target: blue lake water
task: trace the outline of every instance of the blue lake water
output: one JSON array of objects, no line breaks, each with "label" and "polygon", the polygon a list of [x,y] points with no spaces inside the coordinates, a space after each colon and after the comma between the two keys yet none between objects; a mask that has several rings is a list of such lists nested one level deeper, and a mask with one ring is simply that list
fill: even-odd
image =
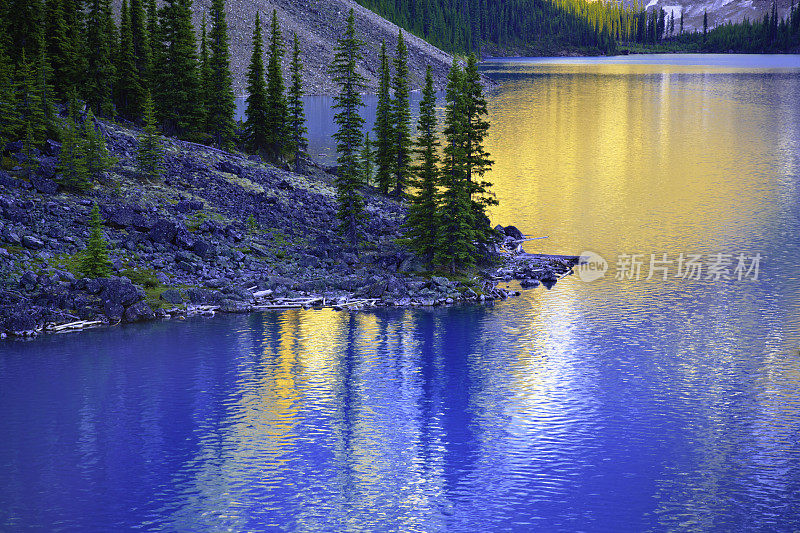
[{"label": "blue lake water", "polygon": [[[365,312],[291,311],[132,326],[0,344],[0,530],[124,531],[133,529],[167,531],[788,531],[800,530],[800,144],[800,57],[764,58],[765,65],[698,56],[690,64],[649,60],[504,61],[484,64],[484,71],[502,82],[490,99],[492,134],[487,144],[497,163],[491,176],[501,204],[491,215],[496,223],[516,223],[526,233],[549,238],[527,244],[530,251],[565,252],[595,251],[608,261],[606,276],[588,283],[573,275],[549,290],[537,289],[495,306]],[[679,256],[701,255],[701,279],[676,278]],[[738,254],[762,256],[757,280],[734,273]],[[727,280],[707,276],[713,255],[731,254]],[[651,256],[668,259],[666,279],[648,278]],[[627,275],[625,257],[640,254],[640,279]]]}]

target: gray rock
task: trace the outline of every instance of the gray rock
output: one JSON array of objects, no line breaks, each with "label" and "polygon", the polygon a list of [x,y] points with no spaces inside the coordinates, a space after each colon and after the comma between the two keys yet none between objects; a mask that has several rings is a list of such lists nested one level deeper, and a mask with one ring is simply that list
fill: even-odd
[{"label": "gray rock", "polygon": [[433,284],[438,287],[446,288],[451,286],[451,282],[446,278],[439,276],[434,276],[430,278],[432,283]]},{"label": "gray rock", "polygon": [[36,250],[40,249],[44,247],[44,242],[37,238],[32,236],[27,235],[22,237],[22,244],[27,248]]},{"label": "gray rock", "polygon": [[149,231],[148,236],[153,243],[168,244],[172,243],[178,233],[179,228],[173,221],[165,219],[158,219],[154,225]]},{"label": "gray rock", "polygon": [[505,235],[513,238],[518,240],[524,238],[524,236],[520,230],[513,225],[509,225],[504,228]]},{"label": "gray rock", "polygon": [[155,318],[155,314],[149,306],[143,302],[138,302],[126,309],[122,318],[128,323],[152,320]]},{"label": "gray rock", "polygon": [[118,320],[122,318],[125,311],[124,306],[110,301],[103,302],[103,312],[109,319],[114,320]]},{"label": "gray rock", "polygon": [[175,305],[181,304],[183,303],[183,299],[178,290],[174,289],[167,289],[160,295],[160,299],[168,303]]},{"label": "gray rock", "polygon": [[200,240],[196,240],[192,246],[191,249],[195,254],[202,258],[206,258],[213,255],[213,247],[205,241]]},{"label": "gray rock", "polygon": [[30,176],[29,180],[38,193],[50,195],[57,193],[59,187],[56,182],[41,175],[35,173]]},{"label": "gray rock", "polygon": [[207,304],[211,305],[218,304],[222,301],[222,296],[219,292],[205,289],[191,288],[187,290],[187,295],[190,302],[194,304]]},{"label": "gray rock", "polygon": [[61,152],[62,145],[61,143],[51,139],[49,139],[45,142],[44,149],[44,153],[50,156],[59,156]]},{"label": "gray rock", "polygon": [[144,299],[146,295],[143,289],[135,285],[125,278],[110,278],[95,280],[99,282],[102,288],[99,294],[101,299],[127,307]]}]

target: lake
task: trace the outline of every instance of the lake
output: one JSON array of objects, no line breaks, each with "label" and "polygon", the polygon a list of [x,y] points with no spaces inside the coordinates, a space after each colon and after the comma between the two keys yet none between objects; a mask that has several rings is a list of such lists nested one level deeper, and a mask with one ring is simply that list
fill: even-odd
[{"label": "lake", "polygon": [[[494,306],[345,313],[300,310],[130,326],[0,344],[0,530],[321,531],[795,531],[800,529],[800,175],[800,56],[630,56],[625,58],[496,60],[482,64],[484,73],[500,82],[488,101],[492,128],[487,146],[496,162],[491,177],[500,203],[491,218],[542,239],[526,243],[528,252],[592,253],[599,267]],[[313,125],[329,112],[309,113]]]}]

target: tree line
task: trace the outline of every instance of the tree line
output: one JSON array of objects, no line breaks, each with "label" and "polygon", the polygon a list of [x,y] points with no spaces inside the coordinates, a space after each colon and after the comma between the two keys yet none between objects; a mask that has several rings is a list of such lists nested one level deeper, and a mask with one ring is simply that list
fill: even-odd
[{"label": "tree line", "polygon": [[363,129],[364,121],[359,112],[364,103],[360,94],[366,83],[356,68],[360,61],[363,42],[356,33],[353,13],[351,9],[344,36],[338,43],[331,71],[340,91],[335,97],[336,120],[338,214],[342,234],[353,248],[357,247],[363,233],[366,216],[363,187],[371,182],[374,162],[374,183],[382,192],[407,201],[408,209],[404,240],[429,267],[454,273],[474,266],[481,256],[481,244],[491,241],[494,236],[486,212],[487,207],[497,204],[485,175],[492,164],[483,142],[489,130],[486,102],[475,56],[470,54],[463,69],[455,59],[448,77],[445,114],[441,137],[436,114],[436,93],[430,67],[427,69],[415,139],[411,134],[408,71],[408,53],[401,29],[393,60],[395,76],[391,76],[385,42],[381,49],[374,151]]},{"label": "tree line", "polygon": [[474,52],[479,56],[503,50],[535,50],[554,51],[572,48],[612,55],[619,44],[664,45],[691,51],[764,53],[792,51],[800,44],[800,6],[792,6],[786,18],[779,18],[775,2],[761,20],[751,21],[747,18],[737,23],[728,22],[709,29],[706,13],[703,31],[684,31],[683,10],[677,16],[675,11],[667,12],[661,7],[647,9],[644,0],[635,0],[628,5],[611,0],[359,0],[361,4],[438,47],[453,53],[464,54]]},{"label": "tree line", "polygon": [[484,49],[560,50],[567,48],[578,48],[603,53],[613,53],[616,44],[609,25],[598,24],[596,2],[583,0],[357,0],[360,4],[442,49],[454,53],[463,54],[474,53],[480,57]]}]

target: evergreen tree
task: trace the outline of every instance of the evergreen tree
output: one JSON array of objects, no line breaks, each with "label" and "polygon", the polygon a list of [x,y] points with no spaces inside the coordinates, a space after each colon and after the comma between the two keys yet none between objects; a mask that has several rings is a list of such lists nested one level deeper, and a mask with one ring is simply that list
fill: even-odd
[{"label": "evergreen tree", "polygon": [[86,165],[90,178],[97,179],[101,173],[112,167],[116,163],[116,159],[110,156],[102,133],[98,128],[94,115],[90,109],[83,125],[83,131],[82,135],[85,146]]},{"label": "evergreen tree", "polygon": [[87,278],[99,278],[109,276],[113,271],[113,266],[108,256],[108,244],[103,234],[102,227],[102,222],[97,203],[94,203],[91,212],[90,224],[91,232],[80,263],[80,270]]},{"label": "evergreen tree", "polygon": [[200,81],[198,69],[196,39],[191,19],[191,8],[192,0],[166,0],[159,14],[159,23],[160,48],[158,56],[158,63],[155,67],[155,77],[156,81],[154,99],[157,104],[157,114],[166,133],[196,139],[202,128],[203,109],[201,104]]},{"label": "evergreen tree", "polygon": [[140,136],[137,157],[137,167],[140,177],[144,180],[152,183],[160,179],[163,166],[163,149],[158,134],[153,109],[152,99],[148,93],[145,100],[144,111],[144,133]]},{"label": "evergreen tree", "polygon": [[139,79],[135,63],[130,14],[127,0],[123,0],[121,9],[119,42],[117,48],[117,59],[115,67],[117,78],[115,86],[115,98],[118,113],[129,120],[136,120],[141,116],[140,104],[137,100],[141,90]]},{"label": "evergreen tree", "polygon": [[7,142],[17,138],[21,125],[19,118],[17,96],[13,81],[13,71],[10,58],[5,52],[5,48],[0,42],[0,165],[2,162],[2,150],[5,146]]},{"label": "evergreen tree", "polygon": [[411,150],[410,115],[410,95],[408,62],[408,53],[401,30],[399,34],[396,54],[394,62],[395,70],[395,76],[393,81],[394,97],[392,104],[392,113],[394,140],[393,154],[394,158],[393,172],[394,176],[394,193],[397,197],[403,194],[410,174]]},{"label": "evergreen tree", "polygon": [[684,32],[684,13],[682,8],[681,12],[680,23],[680,28],[679,33],[682,35]]},{"label": "evergreen tree", "polygon": [[707,41],[708,25],[707,11],[704,11],[703,22],[703,41],[704,45]]},{"label": "evergreen tree", "polygon": [[152,93],[157,83],[155,68],[159,61],[157,58],[161,50],[159,28],[158,13],[155,0],[147,0],[146,8],[147,18],[147,32],[148,48],[150,52],[150,59],[145,86],[147,88],[146,92]]},{"label": "evergreen tree", "polygon": [[137,101],[141,107],[144,101],[149,70],[150,70],[151,56],[149,37],[147,33],[147,20],[143,0],[130,0],[129,8],[130,20],[131,38],[133,50],[133,55],[140,92],[137,96]]},{"label": "evergreen tree", "polygon": [[34,70],[35,80],[35,91],[41,104],[41,111],[44,117],[44,126],[47,135],[52,132],[55,115],[55,98],[54,91],[51,81],[53,77],[53,73],[46,50],[45,41],[44,28],[40,26],[36,40],[39,44]]},{"label": "evergreen tree", "polygon": [[91,185],[90,177],[87,165],[84,142],[79,132],[79,128],[76,122],[74,113],[70,113],[61,133],[62,143],[59,165],[59,170],[62,176],[61,182],[64,187],[75,192],[85,192],[90,189]]},{"label": "evergreen tree", "polygon": [[208,115],[207,111],[212,97],[211,92],[212,81],[211,66],[208,49],[208,44],[206,14],[202,14],[199,65],[200,87],[199,94],[201,96],[197,106],[201,109],[202,121],[202,129],[208,131]]},{"label": "evergreen tree", "polygon": [[356,35],[354,13],[351,8],[347,21],[347,25],[344,36],[338,40],[331,70],[334,81],[339,86],[339,93],[334,97],[335,121],[339,129],[334,135],[337,145],[337,157],[338,169],[336,178],[338,209],[341,233],[352,247],[357,246],[365,213],[365,203],[360,191],[362,184],[359,161],[359,150],[362,139],[361,131],[364,121],[360,114],[360,109],[363,105],[361,93],[365,86],[365,80],[356,70],[361,58],[361,50],[365,43]]},{"label": "evergreen tree", "polygon": [[484,147],[484,141],[489,129],[489,124],[485,117],[487,116],[487,104],[483,92],[483,87],[477,67],[477,61],[474,55],[469,55],[464,73],[462,89],[464,104],[464,170],[465,178],[468,183],[470,196],[472,200],[473,221],[480,237],[489,237],[491,229],[485,211],[488,206],[497,205],[497,200],[491,195],[490,188],[492,184],[484,179],[485,173],[491,168],[492,162]]},{"label": "evergreen tree", "polygon": [[235,100],[232,88],[232,76],[230,70],[230,64],[227,29],[224,0],[212,0],[210,13],[211,19],[211,27],[209,43],[210,87],[209,99],[206,107],[207,119],[206,129],[211,135],[216,145],[220,147],[230,147],[234,136],[234,126]]},{"label": "evergreen tree", "polygon": [[77,61],[77,53],[75,49],[71,31],[68,25],[65,9],[69,4],[68,0],[46,0],[45,7],[46,16],[45,31],[47,53],[50,59],[55,81],[55,89],[58,95],[63,98],[67,96],[72,89],[76,88],[77,82],[74,75],[74,66]]},{"label": "evergreen tree", "polygon": [[375,125],[376,147],[375,161],[378,186],[383,193],[387,195],[391,184],[394,157],[393,151],[394,141],[394,134],[392,125],[390,87],[390,74],[389,63],[386,51],[385,40],[381,46],[379,83]]},{"label": "evergreen tree", "polygon": [[115,73],[113,61],[113,55],[114,25],[109,0],[90,0],[87,18],[87,31],[88,69],[91,74],[86,81],[85,91],[89,107],[99,114],[106,116],[113,116],[113,86]]},{"label": "evergreen tree", "polygon": [[469,183],[466,177],[466,144],[465,117],[464,74],[455,58],[448,77],[445,112],[443,162],[441,179],[443,187],[440,192],[440,230],[437,235],[437,242],[434,258],[435,264],[453,273],[473,266],[476,258],[475,241],[477,237],[474,227]]},{"label": "evergreen tree", "polygon": [[365,134],[364,140],[360,156],[361,166],[362,182],[367,185],[372,183],[374,168],[373,159],[374,161],[374,154],[368,130]]},{"label": "evergreen tree", "polygon": [[22,122],[22,132],[26,132],[27,128],[31,128],[31,135],[37,145],[46,139],[48,126],[46,113],[40,91],[37,90],[37,79],[36,72],[26,58],[26,54],[23,49],[18,69],[16,88],[17,115]]},{"label": "evergreen tree", "polygon": [[432,263],[436,251],[439,222],[438,210],[439,162],[438,152],[439,146],[436,110],[436,96],[430,67],[428,67],[420,107],[420,114],[417,128],[418,134],[415,145],[418,163],[413,167],[413,180],[411,184],[414,190],[409,202],[408,215],[405,225],[407,238],[412,249],[428,264]]},{"label": "evergreen tree", "polygon": [[253,50],[248,71],[248,91],[245,126],[247,150],[254,153],[266,153],[268,132],[266,131],[267,117],[267,101],[264,62],[263,64],[262,32],[259,13],[257,11],[253,36]]},{"label": "evergreen tree", "polygon": [[300,58],[300,48],[298,36],[295,32],[293,41],[292,58],[290,67],[291,77],[291,84],[288,93],[288,101],[289,127],[291,139],[291,149],[293,156],[295,172],[302,172],[302,155],[308,148],[306,121],[302,97],[304,93],[302,86],[302,66]]},{"label": "evergreen tree", "polygon": [[266,130],[268,135],[267,140],[268,155],[274,160],[278,160],[284,155],[286,147],[286,136],[288,124],[288,113],[281,65],[284,53],[282,38],[276,11],[273,10],[271,26],[271,32],[267,68],[267,117]]}]

